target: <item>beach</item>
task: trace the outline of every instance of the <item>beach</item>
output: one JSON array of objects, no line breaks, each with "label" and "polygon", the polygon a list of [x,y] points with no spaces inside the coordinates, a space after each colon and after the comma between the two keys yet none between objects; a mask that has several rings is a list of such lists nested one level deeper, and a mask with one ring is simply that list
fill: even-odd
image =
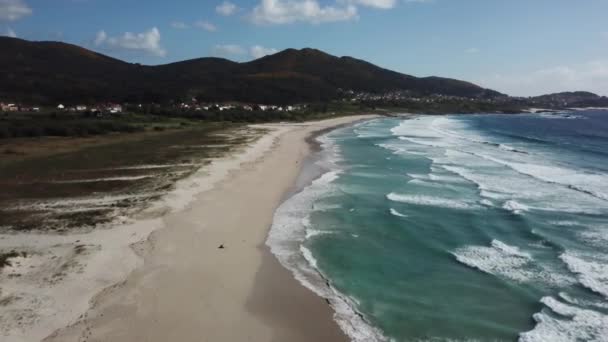
[{"label": "beach", "polygon": [[264,244],[275,210],[293,188],[303,162],[312,150],[306,138],[315,132],[371,117],[354,116],[309,123],[263,125],[269,132],[239,155],[226,158],[206,167],[208,176],[198,180],[206,184],[189,204],[162,217],[162,227],[152,232],[148,238],[131,246],[141,261],[129,275],[115,285],[106,288],[93,298],[88,311],[66,328],[55,331],[46,341],[295,341],[348,341],[332,318],[333,311],[326,301],[298,283],[289,271],[282,267]]}]

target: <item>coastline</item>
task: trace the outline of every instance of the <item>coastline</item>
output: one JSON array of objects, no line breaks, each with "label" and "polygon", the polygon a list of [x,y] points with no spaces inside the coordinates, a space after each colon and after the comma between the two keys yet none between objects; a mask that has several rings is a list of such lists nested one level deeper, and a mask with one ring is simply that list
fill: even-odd
[{"label": "coastline", "polygon": [[303,163],[315,147],[308,143],[314,133],[375,116],[346,117],[298,124],[272,124],[256,126],[272,130],[234,161],[212,180],[201,178],[208,186],[199,189],[190,204],[162,218],[162,228],[152,232],[148,239],[132,246],[141,259],[136,268],[121,282],[104,290],[93,298],[90,309],[73,324],[52,334],[46,341],[121,341],[144,340],[148,341],[187,340],[229,341],[242,340],[267,341],[348,341],[347,337],[333,320],[333,311],[324,298],[319,297],[296,281],[290,271],[282,267],[264,244],[276,209],[294,187]]}]

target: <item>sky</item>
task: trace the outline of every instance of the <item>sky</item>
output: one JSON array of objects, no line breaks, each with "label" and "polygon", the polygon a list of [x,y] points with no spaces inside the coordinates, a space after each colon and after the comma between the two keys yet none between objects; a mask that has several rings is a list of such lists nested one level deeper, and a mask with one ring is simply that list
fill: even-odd
[{"label": "sky", "polygon": [[51,40],[72,43],[127,61],[153,65],[206,56],[222,57],[237,61],[247,61],[288,48],[316,48],[337,56],[350,56],[366,60],[379,66],[415,76],[441,76],[466,80],[515,96],[531,96],[560,91],[585,90],[608,96],[608,0],[274,0],[145,0],[0,0],[0,34],[31,40]]}]

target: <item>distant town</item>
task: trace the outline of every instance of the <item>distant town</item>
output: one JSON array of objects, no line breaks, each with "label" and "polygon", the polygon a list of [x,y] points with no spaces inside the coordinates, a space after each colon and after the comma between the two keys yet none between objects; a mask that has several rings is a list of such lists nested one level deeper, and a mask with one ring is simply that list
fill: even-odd
[{"label": "distant town", "polygon": [[[340,89],[341,99],[327,103],[295,104],[290,105],[268,104],[258,104],[231,102],[203,103],[193,97],[186,101],[162,104],[154,103],[120,103],[108,102],[89,104],[72,104],[58,103],[54,105],[25,104],[5,100],[0,102],[0,113],[64,113],[81,114],[88,117],[103,117],[127,113],[153,114],[169,116],[182,116],[212,120],[231,121],[247,121],[250,116],[252,121],[266,121],[276,119],[297,119],[301,116],[316,113],[347,113],[380,110],[397,112],[426,113],[432,114],[451,113],[518,113],[531,111],[551,111],[571,108],[602,107],[608,108],[608,98],[587,92],[568,92],[532,97],[492,96],[486,97],[467,97],[437,94],[421,96],[409,91],[398,90],[381,93],[375,93]],[[264,113],[255,115],[246,113]]]},{"label": "distant town", "polygon": [[17,112],[34,113],[43,111],[50,112],[87,113],[99,116],[115,114],[120,114],[126,111],[141,112],[148,108],[171,108],[182,111],[221,111],[237,110],[246,111],[291,112],[301,110],[307,107],[307,105],[287,105],[243,104],[218,103],[208,104],[200,104],[193,98],[189,103],[183,102],[175,104],[166,105],[154,104],[129,104],[103,103],[91,105],[86,105],[82,104],[76,105],[65,105],[61,103],[54,106],[31,105],[6,102],[0,102],[0,112]]}]

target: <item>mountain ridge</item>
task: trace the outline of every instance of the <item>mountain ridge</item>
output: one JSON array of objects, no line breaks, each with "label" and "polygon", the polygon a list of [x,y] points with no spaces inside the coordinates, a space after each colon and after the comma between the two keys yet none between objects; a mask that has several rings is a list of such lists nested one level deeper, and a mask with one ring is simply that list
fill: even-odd
[{"label": "mountain ridge", "polygon": [[141,102],[168,102],[195,97],[202,101],[227,101],[271,103],[321,102],[339,98],[341,89],[377,93],[395,90],[410,92],[421,96],[435,94],[469,97],[488,97],[505,96],[500,93],[468,82],[440,77],[428,77],[420,78],[392,71],[349,56],[337,57],[313,48],[289,49],[248,62],[237,62],[215,57],[204,57],[158,65],[144,65],[126,62],[76,45],[60,42],[34,42],[16,38],[0,37],[0,97],[17,101],[51,103],[56,102],[78,102],[86,103],[98,101]]}]

